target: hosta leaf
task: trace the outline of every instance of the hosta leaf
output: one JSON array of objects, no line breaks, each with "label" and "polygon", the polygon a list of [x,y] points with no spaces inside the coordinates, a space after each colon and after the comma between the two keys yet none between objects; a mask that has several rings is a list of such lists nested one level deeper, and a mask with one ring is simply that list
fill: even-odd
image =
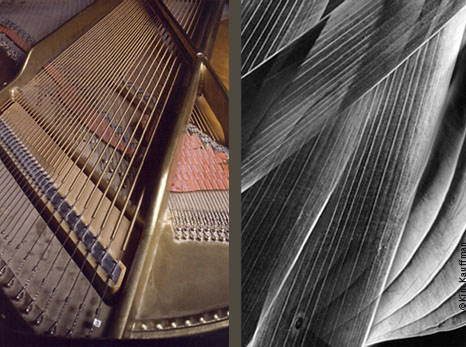
[{"label": "hosta leaf", "polygon": [[[463,110],[458,107],[459,94],[454,90],[465,83],[460,77],[450,84],[461,45],[466,21],[465,1],[348,1],[336,5],[327,15],[319,6],[305,32],[293,31],[298,37],[285,47],[266,42],[270,50],[243,49],[243,57],[257,57],[244,65],[243,88],[243,211],[242,258],[243,341],[251,346],[314,345],[355,346],[432,332],[442,326],[446,329],[463,324],[451,298],[458,293],[458,266],[452,267],[465,224],[463,188],[465,123]],[[253,10],[270,3],[283,4],[279,1],[243,1],[243,19],[256,25],[243,30],[243,42],[252,42],[247,36],[270,30],[267,11]],[[294,22],[283,8],[275,21],[280,28]],[[457,68],[454,76],[461,76],[461,68]]]},{"label": "hosta leaf", "polygon": [[244,75],[252,70],[290,43],[289,42],[315,26],[319,22],[320,18],[333,11],[343,0],[288,1],[287,0],[273,1],[246,1],[242,0],[242,28],[241,32],[242,44],[242,74]]},{"label": "hosta leaf", "polygon": [[[328,16],[323,19],[323,27],[317,29],[319,35],[310,48],[308,40],[297,40],[281,52],[284,56],[298,51],[296,62],[292,64],[282,64],[285,59],[279,54],[268,60],[258,68],[243,77],[242,154],[242,188],[247,189],[298,149],[302,142],[317,134],[328,117],[332,122],[338,113],[353,103],[395,68],[444,25],[464,5],[464,1],[434,1],[418,0],[410,1],[358,0],[346,0]],[[262,1],[257,3],[274,3],[274,1]],[[248,91],[256,88],[254,94]],[[259,18],[264,14],[257,12]],[[301,52],[308,50],[306,56]],[[274,92],[269,94],[271,87]]]},{"label": "hosta leaf", "polygon": [[464,145],[466,125],[466,99],[462,92],[466,87],[466,57],[464,51],[463,56],[458,63],[458,70],[454,73],[456,77],[454,83],[450,88],[451,92],[447,100],[444,118],[437,137],[437,142],[417,193],[414,204],[387,281],[387,285],[390,285],[412,258],[413,254],[417,251],[435,221],[439,223],[436,219],[450,189],[450,200],[455,192],[455,188],[450,188],[455,172],[463,169],[459,165],[458,160]]},{"label": "hosta leaf", "polygon": [[[458,306],[458,292],[461,285],[458,281],[458,252],[457,251],[439,271],[434,271],[435,275],[428,285],[407,303],[386,318],[382,320],[374,322],[368,342],[373,343],[384,340],[404,337],[408,337],[421,335],[426,330],[434,328],[456,313],[462,312]],[[462,241],[466,242],[466,236]]]},{"label": "hosta leaf", "polygon": [[[405,231],[394,260],[386,287],[382,296],[374,321],[369,342],[375,342],[381,340],[420,335],[433,332],[441,326],[450,330],[455,322],[457,328],[465,323],[466,318],[457,319],[460,312],[458,296],[461,284],[458,280],[459,276],[460,242],[466,242],[465,230],[466,220],[465,208],[466,200],[464,194],[466,187],[466,145],[465,141],[466,105],[463,91],[466,84],[466,61],[464,56],[459,60],[454,82],[451,87],[442,127],[438,135],[438,140],[428,168],[425,172],[423,188],[419,190]],[[450,327],[443,323],[448,320]]]}]

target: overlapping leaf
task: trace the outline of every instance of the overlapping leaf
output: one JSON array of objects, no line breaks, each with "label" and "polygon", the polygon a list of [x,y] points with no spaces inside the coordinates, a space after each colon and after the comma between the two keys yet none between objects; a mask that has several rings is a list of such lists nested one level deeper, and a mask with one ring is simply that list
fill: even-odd
[{"label": "overlapping leaf", "polygon": [[[326,2],[277,1],[243,1],[243,52],[243,210],[243,341],[251,346],[274,345],[312,345],[353,346],[454,328],[463,324],[453,298],[459,287],[453,265],[466,223],[463,216],[463,147],[465,128],[462,109],[451,107],[460,100],[450,84],[455,64],[461,47],[466,20],[465,1],[356,1],[334,2],[329,12]],[[314,14],[303,30],[291,29],[289,37],[285,28],[304,20],[297,14],[306,9]],[[266,39],[261,50],[250,44],[271,31],[280,33],[275,40]],[[281,39],[300,36],[287,46]],[[277,14],[269,10],[274,6],[281,9]],[[463,85],[459,78],[453,85]],[[461,67],[454,74],[460,77]]]},{"label": "overlapping leaf", "polygon": [[461,257],[461,243],[465,243],[466,209],[466,145],[465,140],[466,116],[466,104],[463,91],[466,85],[465,60],[463,51],[452,86],[438,140],[428,168],[424,173],[423,183],[417,194],[415,203],[396,254],[392,268],[373,323],[370,341],[375,342],[381,340],[420,335],[438,330],[451,328],[451,321],[456,320],[456,326],[461,325],[466,318],[457,319],[461,312],[459,296],[462,284],[459,280],[461,271],[460,261]]},{"label": "overlapping leaf", "polygon": [[[395,68],[444,25],[462,7],[462,1],[432,1],[418,0],[406,2],[396,1],[347,0],[338,7],[318,24],[280,52],[243,76],[242,155],[242,186],[246,189],[278,165],[299,147],[302,142],[318,133],[326,118],[332,118],[353,103]],[[263,1],[263,3],[272,3],[275,1]]]}]

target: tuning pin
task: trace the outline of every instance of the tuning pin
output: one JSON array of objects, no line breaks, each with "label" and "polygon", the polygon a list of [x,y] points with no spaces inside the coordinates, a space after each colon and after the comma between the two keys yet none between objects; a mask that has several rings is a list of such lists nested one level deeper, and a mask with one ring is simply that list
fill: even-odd
[{"label": "tuning pin", "polygon": [[23,286],[22,288],[17,294],[15,297],[16,302],[17,301],[19,301],[23,298],[25,290],[25,289]]},{"label": "tuning pin", "polygon": [[34,301],[31,301],[26,307],[24,310],[24,311],[26,314],[30,313],[33,307]]},{"label": "tuning pin", "polygon": [[47,332],[47,334],[51,335],[55,335],[56,334],[57,326],[57,322],[55,322],[49,329]]},{"label": "tuning pin", "polygon": [[3,264],[5,265],[0,269],[0,276],[2,276],[4,274],[7,267],[7,264]]},{"label": "tuning pin", "polygon": [[6,283],[6,287],[8,288],[12,287],[13,283],[14,285],[15,276],[14,276]]},{"label": "tuning pin", "polygon": [[40,325],[43,320],[44,314],[43,310],[36,318],[33,322],[33,324],[38,325]]},{"label": "tuning pin", "polygon": [[65,336],[67,337],[71,337],[72,335],[72,331],[73,330],[69,329]]}]

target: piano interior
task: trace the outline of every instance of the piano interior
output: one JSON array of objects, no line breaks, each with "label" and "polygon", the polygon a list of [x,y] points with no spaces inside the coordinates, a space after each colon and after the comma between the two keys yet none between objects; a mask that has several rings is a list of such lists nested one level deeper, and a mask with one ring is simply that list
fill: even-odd
[{"label": "piano interior", "polygon": [[1,327],[30,334],[46,334],[66,337],[161,338],[208,332],[228,326],[229,161],[228,114],[228,37],[228,4],[219,0],[127,0],[31,1],[17,2],[0,0],[0,72],[0,178],[0,298],[3,321]]}]

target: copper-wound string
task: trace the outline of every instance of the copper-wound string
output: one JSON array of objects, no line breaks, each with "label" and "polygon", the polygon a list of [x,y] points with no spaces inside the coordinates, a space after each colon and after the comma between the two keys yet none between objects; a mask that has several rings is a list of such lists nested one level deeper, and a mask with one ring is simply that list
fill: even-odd
[{"label": "copper-wound string", "polygon": [[[138,208],[137,206],[137,211],[139,211],[140,205],[142,201],[142,195],[139,199]],[[132,230],[134,226],[135,219],[133,219],[131,223],[131,225],[129,229]],[[60,311],[61,312],[63,312],[66,302],[65,302],[62,307]],[[93,278],[89,284],[89,287],[94,279],[94,278],[96,274],[96,271],[93,276]],[[142,112],[142,114],[144,114],[148,105],[146,103],[146,106]],[[152,92],[150,97],[152,97],[156,88],[154,88]],[[110,248],[112,241],[113,243],[113,236],[110,241],[109,246]],[[98,316],[99,309],[96,310],[96,311],[96,319]],[[155,107],[152,112],[151,117],[155,112]],[[131,140],[129,140],[126,149],[128,149],[128,146]],[[147,129],[147,127],[144,127],[144,133]],[[127,201],[131,195],[131,192],[128,196]],[[73,285],[73,287],[76,282],[77,276]],[[73,288],[74,287],[70,288],[70,292],[71,292]],[[59,318],[57,318],[56,325],[58,322]],[[158,71],[157,67],[154,71]],[[124,244],[125,245],[126,244],[126,240],[125,239]],[[140,117],[139,121],[143,118],[141,117]],[[119,228],[117,227],[114,229],[116,230]],[[140,145],[141,141],[137,144]],[[125,236],[128,237],[129,233]],[[134,183],[132,187],[133,189],[134,187]],[[102,231],[102,229],[99,233],[99,235]],[[151,78],[153,79],[155,75]],[[152,69],[152,66],[149,68]],[[131,158],[134,159],[134,156]],[[148,84],[150,85],[150,81]],[[131,165],[127,166],[130,167]],[[87,257],[89,254],[88,252]],[[140,136],[143,137],[143,135]],[[109,281],[109,279],[106,280]],[[137,148],[136,151],[137,153]],[[137,174],[136,177],[138,176]],[[121,212],[120,215],[121,217]],[[86,293],[88,292],[87,290]],[[60,313],[59,316],[60,318]]]},{"label": "copper-wound string", "polygon": [[35,299],[37,296],[36,294]]},{"label": "copper-wound string", "polygon": [[[79,121],[79,117],[77,117],[78,119]],[[52,161],[52,163],[53,163],[53,162]]]},{"label": "copper-wound string", "polygon": [[[110,249],[119,230],[129,204],[135,208],[124,229],[123,240],[119,250],[112,249],[118,265],[125,250],[143,201],[144,191],[133,197],[141,170],[149,152],[148,144],[152,143],[172,91],[180,74],[182,62],[168,35],[161,35],[163,27],[158,19],[151,23],[141,1],[127,0],[85,35],[66,50],[42,71],[24,88],[18,92],[15,100],[30,115],[23,120],[2,119],[16,135],[27,134],[24,138],[17,137],[19,143],[39,154],[39,162],[57,189],[63,188],[61,194],[73,209],[79,200],[85,203],[81,214],[88,213],[91,218],[85,221],[93,230],[97,242],[109,225],[110,215],[117,203],[117,197],[123,198],[119,204],[116,224],[111,225],[113,231],[105,246]],[[61,303],[53,300],[60,286],[68,292],[49,331],[53,333],[60,321],[86,262],[82,261],[79,271],[72,282],[63,281],[65,273],[78,249],[78,242],[74,244],[64,269],[59,273],[54,287],[41,311],[42,316],[53,303]],[[177,3],[172,13],[189,35],[193,37],[202,5],[193,6],[189,5]],[[78,321],[91,287],[99,274],[97,270],[100,265],[96,263],[86,291],[69,330],[71,334]],[[33,297],[31,304],[35,302],[55,266],[64,247],[60,247]],[[45,196],[38,183],[31,179],[20,187],[24,192],[35,193],[32,199],[40,200]],[[15,208],[20,202],[14,196],[15,184],[10,182],[4,191],[8,195],[0,200],[0,206],[14,203]],[[23,291],[34,276],[54,237],[52,235],[24,286]],[[40,105],[33,97],[35,85],[48,94],[45,98],[47,105]],[[45,231],[54,217],[60,225],[51,232],[56,235],[65,220],[62,216],[51,215],[41,233]],[[97,319],[111,280],[107,275],[104,291],[95,313]],[[0,168],[0,180],[13,167],[7,161],[6,168]],[[16,226],[19,220],[5,218],[0,223],[0,229],[3,223]],[[97,216],[105,217],[97,226],[92,223]],[[96,49],[93,43],[99,36],[104,38]],[[14,275],[20,274],[27,257],[21,263]],[[90,195],[84,195],[84,190],[91,182]],[[100,117],[101,110],[112,114],[107,117]],[[98,204],[89,212],[91,199]],[[88,248],[84,253],[86,260],[91,255]],[[103,209],[107,196],[110,208]],[[66,243],[72,232],[71,228],[66,235]],[[44,205],[37,218],[48,208]],[[77,179],[80,175],[84,177],[84,184]],[[0,113],[8,107],[10,103],[0,108]],[[131,29],[124,31],[125,21]],[[70,169],[80,161],[77,170]],[[132,87],[140,88],[132,94]],[[37,244],[38,236],[31,249]],[[124,86],[129,81],[132,85]],[[92,326],[89,335],[94,331]],[[126,189],[126,181],[130,187]]]},{"label": "copper-wound string", "polygon": [[[122,185],[126,178],[129,169],[132,165],[132,163],[135,157],[133,156],[130,160],[130,162],[124,174],[124,177],[121,182],[118,188],[117,193],[118,194],[122,187]],[[103,228],[108,220],[109,215],[115,201],[113,199],[111,207],[107,211],[104,219],[100,227]],[[124,151],[125,153],[128,149],[130,144],[135,133],[133,132],[128,142]],[[95,217],[96,213],[99,209],[99,207],[103,200],[102,199],[103,195],[102,194],[98,205],[94,212],[93,217]],[[139,137],[144,138],[147,127],[143,129],[143,134]],[[135,151],[138,152],[139,147],[142,142],[138,142],[137,146]],[[115,233],[118,228],[114,228],[114,232],[112,234],[111,238],[113,239]],[[146,104],[142,113],[145,113],[148,105]],[[150,96],[151,99],[156,88],[154,88]],[[157,105],[160,100],[160,96],[163,96],[161,91],[158,101],[157,99]],[[110,179],[110,183],[114,178],[115,172]],[[120,211],[120,216],[119,220],[117,224],[118,226],[122,215]],[[140,118],[136,127],[137,128],[142,118]],[[120,162],[116,165],[119,166],[123,157],[121,157]],[[156,84],[159,85],[160,77]],[[157,66],[155,70],[159,70],[159,66]],[[134,187],[134,181],[131,190],[131,192]],[[166,66],[165,68],[161,71],[165,71]],[[139,101],[138,108],[141,102]],[[128,199],[131,194],[129,194],[127,200]],[[150,85],[152,82],[147,83]],[[135,113],[133,113],[132,118]],[[160,119],[158,117],[158,122]],[[136,178],[138,175],[136,173]],[[162,90],[165,88],[165,85]],[[110,185],[106,186],[109,187]],[[125,131],[126,133],[126,128]],[[120,140],[121,142],[121,137]]]},{"label": "copper-wound string", "polygon": [[48,303],[50,303],[50,300],[48,300]]},{"label": "copper-wound string", "polygon": [[[12,230],[14,229],[17,230],[16,228],[8,228]],[[19,249],[19,247],[16,248]]]}]

